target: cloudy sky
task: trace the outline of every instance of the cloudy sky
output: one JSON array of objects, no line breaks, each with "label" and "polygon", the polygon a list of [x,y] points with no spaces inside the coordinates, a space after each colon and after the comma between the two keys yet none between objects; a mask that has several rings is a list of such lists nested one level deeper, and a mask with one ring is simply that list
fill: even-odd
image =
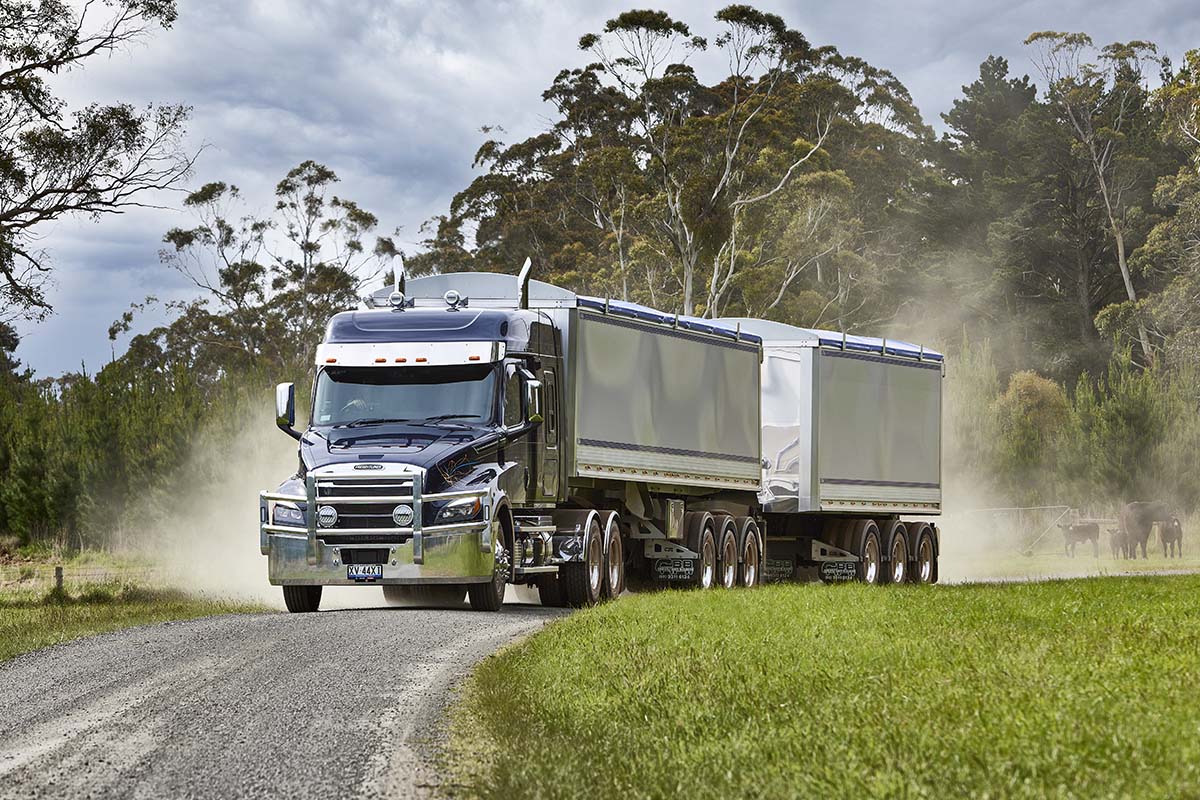
[{"label": "cloudy sky", "polygon": [[[586,63],[576,46],[580,34],[597,30],[618,11],[650,5],[667,11],[703,35],[714,35],[713,12],[726,3],[668,2],[440,2],[436,0],[181,0],[178,24],[143,44],[59,80],[62,92],[70,101],[180,102],[195,108],[189,132],[192,147],[205,146],[191,185],[219,179],[239,185],[252,204],[267,210],[273,185],[292,166],[309,157],[332,167],[343,180],[339,192],[378,214],[384,229],[401,226],[401,247],[414,250],[422,221],[444,210],[453,194],[472,178],[471,161],[485,124],[503,126],[511,142],[543,127],[550,112],[539,96],[560,68]],[[1063,0],[1056,2],[969,0],[866,0],[838,3],[768,1],[755,5],[776,12],[816,44],[830,44],[894,72],[910,89],[926,120],[935,126],[987,54],[1004,55],[1021,75],[1033,69],[1021,42],[1032,30],[1086,30],[1099,42],[1147,38],[1174,58],[1200,42],[1200,10],[1189,0]],[[112,357],[106,327],[132,302],[152,293],[163,299],[189,297],[189,286],[158,261],[159,242],[167,228],[190,223],[182,211],[155,209],[102,221],[64,221],[42,233],[56,264],[55,315],[43,323],[18,326],[24,338],[17,355],[44,377],[85,365],[93,371]],[[720,79],[718,58],[694,62],[706,80]],[[179,195],[159,198],[161,204],[178,207]]]}]

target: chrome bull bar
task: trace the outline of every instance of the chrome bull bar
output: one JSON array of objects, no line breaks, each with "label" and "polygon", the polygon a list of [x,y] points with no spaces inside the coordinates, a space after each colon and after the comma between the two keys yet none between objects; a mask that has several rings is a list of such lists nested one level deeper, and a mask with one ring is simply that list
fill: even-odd
[{"label": "chrome bull bar", "polygon": [[[307,474],[305,482],[306,495],[298,495],[265,491],[260,492],[260,549],[263,554],[269,554],[269,535],[295,536],[303,531],[306,539],[306,560],[309,565],[317,565],[321,561],[322,538],[326,535],[365,535],[410,537],[413,564],[424,564],[424,536],[480,527],[480,552],[492,553],[491,530],[492,513],[490,491],[486,488],[433,493],[423,493],[423,473],[415,472],[397,476],[360,476],[336,474]],[[348,506],[409,504],[413,511],[413,521],[409,526],[373,527],[319,527],[317,511],[320,505]],[[425,525],[423,521],[424,503],[440,502],[472,497],[480,498],[482,517],[472,521],[437,525]],[[409,493],[367,495],[363,494],[338,495],[322,493],[320,489],[380,488],[379,479],[397,480],[398,477],[409,484],[396,483],[397,488],[407,488]],[[274,524],[274,505],[280,502],[305,505],[305,526]]]}]

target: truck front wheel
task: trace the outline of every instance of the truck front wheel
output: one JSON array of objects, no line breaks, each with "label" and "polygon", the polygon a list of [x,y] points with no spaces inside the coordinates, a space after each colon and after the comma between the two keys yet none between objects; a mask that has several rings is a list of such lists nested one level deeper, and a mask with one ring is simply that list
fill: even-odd
[{"label": "truck front wheel", "polygon": [[290,613],[309,613],[318,611],[322,593],[322,586],[296,586],[286,585],[282,587],[285,604]]},{"label": "truck front wheel", "polygon": [[493,579],[486,583],[469,584],[467,588],[468,599],[472,609],[479,611],[499,611],[503,605],[504,597],[509,575],[510,557],[506,548],[507,540],[502,526],[495,524],[492,533],[494,557]]}]

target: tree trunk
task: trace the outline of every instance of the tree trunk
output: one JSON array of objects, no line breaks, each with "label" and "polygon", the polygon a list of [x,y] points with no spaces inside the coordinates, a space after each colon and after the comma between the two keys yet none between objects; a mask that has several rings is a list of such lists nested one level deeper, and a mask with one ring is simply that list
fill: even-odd
[{"label": "tree trunk", "polygon": [[[1137,299],[1136,292],[1132,283],[1130,271],[1127,262],[1123,234],[1115,219],[1110,214],[1110,220],[1117,246],[1118,262],[1128,298],[1136,307]],[[1136,320],[1140,345],[1143,353],[1145,366],[1153,365],[1154,358],[1150,345],[1147,330],[1135,306]]]}]

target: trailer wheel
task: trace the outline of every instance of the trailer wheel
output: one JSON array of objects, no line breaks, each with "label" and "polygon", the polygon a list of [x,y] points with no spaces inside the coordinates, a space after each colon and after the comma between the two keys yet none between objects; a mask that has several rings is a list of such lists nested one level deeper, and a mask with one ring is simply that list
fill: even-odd
[{"label": "trailer wheel", "polygon": [[625,589],[625,572],[624,553],[620,527],[614,520],[611,524],[613,529],[610,535],[608,550],[605,557],[605,578],[603,591],[606,598],[617,598]]},{"label": "trailer wheel", "polygon": [[716,544],[717,562],[715,585],[722,588],[731,589],[737,587],[738,569],[738,557],[739,551],[738,544],[737,527],[733,517],[726,515],[714,516],[714,540]]},{"label": "trailer wheel", "polygon": [[568,604],[575,607],[594,605],[602,598],[604,579],[604,561],[602,531],[596,517],[594,515],[589,523],[583,552],[584,560],[580,562],[572,562],[559,566],[560,585]]},{"label": "trailer wheel", "polygon": [[872,520],[862,520],[855,525],[855,531],[859,544],[858,554],[860,559],[857,565],[857,580],[871,584],[876,584],[881,582],[883,578],[882,557],[882,550],[877,524]]},{"label": "trailer wheel", "polygon": [[757,524],[752,517],[744,517],[734,520],[740,531],[740,563],[738,573],[738,584],[745,588],[752,588],[760,583],[762,550]]},{"label": "trailer wheel", "polygon": [[905,583],[908,579],[909,573],[909,550],[906,525],[902,522],[896,521],[891,525],[889,551],[888,578],[890,583],[897,584]]},{"label": "trailer wheel", "polygon": [[687,547],[699,556],[691,581],[693,585],[702,589],[710,589],[715,584],[717,564],[717,553],[712,514],[705,512],[692,512],[684,518],[687,532]]},{"label": "trailer wheel", "polygon": [[299,586],[286,585],[282,587],[285,604],[290,613],[307,613],[316,612],[319,608],[322,592],[322,585],[310,586],[305,585]]},{"label": "trailer wheel", "polygon": [[[485,583],[467,584],[467,594],[472,610],[495,612],[502,608],[510,570],[511,557],[506,547],[507,539],[504,525],[493,521],[492,542],[494,561],[493,574],[491,580]],[[498,513],[496,520],[501,519]]]},{"label": "trailer wheel", "polygon": [[927,523],[916,523],[912,538],[915,542],[915,568],[909,573],[909,580],[914,583],[927,584],[937,583],[937,558],[936,549],[932,533]]}]

